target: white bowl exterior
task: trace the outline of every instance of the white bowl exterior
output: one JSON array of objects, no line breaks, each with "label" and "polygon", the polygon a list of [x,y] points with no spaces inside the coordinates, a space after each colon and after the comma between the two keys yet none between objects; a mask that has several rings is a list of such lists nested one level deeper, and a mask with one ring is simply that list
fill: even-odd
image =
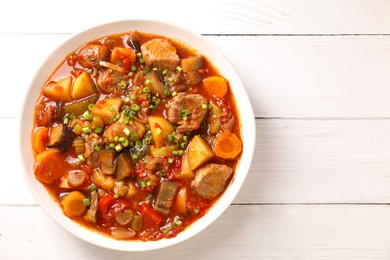
[{"label": "white bowl exterior", "polygon": [[[250,168],[255,145],[255,124],[253,112],[248,96],[236,72],[223,54],[209,41],[197,34],[173,25],[157,21],[143,20],[131,20],[110,23],[89,29],[73,36],[56,49],[46,60],[37,72],[25,97],[20,124],[20,149],[23,160],[24,175],[31,193],[39,204],[57,223],[76,236],[98,246],[125,251],[146,251],[170,246],[190,238],[205,228],[220,216],[232,202],[242,185]],[[243,142],[243,152],[235,173],[234,178],[223,195],[204,216],[174,238],[147,242],[137,241],[133,242],[116,240],[105,236],[97,232],[84,228],[64,215],[60,206],[54,201],[40,182],[36,180],[32,170],[34,162],[31,147],[31,131],[33,124],[33,117],[35,104],[44,83],[64,58],[83,44],[101,37],[114,34],[127,32],[134,30],[163,35],[181,41],[198,50],[207,57],[224,77],[229,80],[231,88],[236,99],[241,121],[241,134]]]}]

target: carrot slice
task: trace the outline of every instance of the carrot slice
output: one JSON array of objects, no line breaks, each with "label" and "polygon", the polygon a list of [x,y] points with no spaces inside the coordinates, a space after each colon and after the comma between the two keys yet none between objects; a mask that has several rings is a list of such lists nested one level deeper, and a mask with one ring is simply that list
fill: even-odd
[{"label": "carrot slice", "polygon": [[35,157],[34,172],[37,179],[42,182],[48,184],[52,184],[60,181],[63,176],[65,169],[62,165],[65,158],[65,155],[61,153],[58,149],[48,149],[40,153]]},{"label": "carrot slice", "polygon": [[85,198],[84,194],[78,191],[73,191],[71,192],[65,196],[62,202],[63,210],[65,214],[69,217],[78,217],[82,216],[85,212],[86,211],[86,207],[83,201]]},{"label": "carrot slice", "polygon": [[233,159],[241,152],[242,148],[242,144],[240,140],[234,133],[228,132],[224,132],[218,136],[215,143],[214,148],[214,152],[216,156],[225,159]]},{"label": "carrot slice", "polygon": [[224,78],[216,76],[211,76],[213,77],[209,77],[203,80],[203,85],[206,92],[211,95],[217,98],[222,99],[227,93],[228,89],[226,80]]},{"label": "carrot slice", "polygon": [[38,154],[45,150],[46,150],[46,144],[48,140],[48,128],[46,127],[42,127],[44,128],[40,128],[33,133],[32,140],[32,146],[35,153],[36,154]]}]

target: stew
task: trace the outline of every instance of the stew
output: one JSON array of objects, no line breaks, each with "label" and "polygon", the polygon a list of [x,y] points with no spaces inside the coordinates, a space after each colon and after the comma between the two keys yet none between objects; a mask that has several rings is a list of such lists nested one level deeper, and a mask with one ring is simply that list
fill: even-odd
[{"label": "stew", "polygon": [[228,81],[222,76],[207,58],[187,45],[163,36],[133,31],[121,34],[112,35],[88,42],[67,56],[46,82],[36,103],[34,123],[32,134],[32,149],[35,157],[34,174],[63,209],[64,214],[88,228],[97,230],[117,239],[147,241],[173,237],[204,215],[225,190],[231,180],[241,153],[242,145],[238,112]]}]

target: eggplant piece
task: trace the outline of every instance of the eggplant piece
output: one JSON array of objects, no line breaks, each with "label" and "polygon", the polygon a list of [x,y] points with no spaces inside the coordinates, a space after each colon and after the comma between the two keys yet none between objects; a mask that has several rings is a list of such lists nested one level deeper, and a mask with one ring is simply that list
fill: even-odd
[{"label": "eggplant piece", "polygon": [[142,142],[142,146],[140,147],[135,146],[137,145],[132,146],[129,151],[132,156],[132,158],[136,158],[135,161],[139,161],[143,159],[144,157],[150,153],[151,149],[150,145],[146,144],[145,141],[145,137]]},{"label": "eggplant piece", "polygon": [[67,105],[64,106],[63,109],[65,112],[66,113],[73,114],[76,116],[82,115],[87,109],[88,111],[88,107],[90,104],[94,104],[96,103],[98,99],[98,95],[94,95],[92,96],[77,102]]},{"label": "eggplant piece", "polygon": [[123,212],[117,214],[115,217],[116,222],[121,225],[124,226],[128,225],[131,221],[133,217],[133,212],[129,209],[128,209]]},{"label": "eggplant piece", "polygon": [[61,150],[62,151],[67,151],[71,146],[75,137],[75,135],[71,128],[68,127],[63,125],[55,125],[57,126],[53,126],[50,130],[49,140],[47,146],[47,147],[52,148],[57,148]]},{"label": "eggplant piece", "polygon": [[129,38],[127,41],[127,45],[128,44],[130,48],[134,49],[137,53],[141,52],[141,50],[140,43],[137,41]]},{"label": "eggplant piece", "polygon": [[91,192],[90,201],[90,206],[87,212],[86,217],[86,218],[89,222],[96,223],[96,219],[98,204],[98,194],[96,190],[95,190]]},{"label": "eggplant piece", "polygon": [[151,92],[154,94],[158,93],[162,98],[165,98],[166,96],[163,91],[167,89],[164,85],[160,80],[160,78],[157,71],[152,71],[146,75],[146,81],[149,81],[149,84],[146,85],[151,88]]},{"label": "eggplant piece", "polygon": [[181,59],[180,64],[181,69],[182,67],[183,72],[196,71],[203,68],[204,64],[203,63],[203,58],[201,55],[197,55],[197,56],[190,57]]},{"label": "eggplant piece", "polygon": [[209,127],[208,132],[213,135],[215,135],[220,131],[221,127],[221,121],[220,116],[221,118],[222,111],[217,105],[211,102],[210,101],[211,105],[209,116],[207,120]]},{"label": "eggplant piece", "polygon": [[158,194],[154,208],[157,212],[164,214],[168,214],[171,207],[173,203],[173,200],[176,194],[178,187],[178,183],[173,181],[171,181],[163,180],[160,185],[160,189]]},{"label": "eggplant piece", "polygon": [[122,153],[118,156],[117,160],[116,171],[115,175],[117,181],[123,180],[125,178],[132,175],[133,171],[134,163],[132,159],[128,153]]},{"label": "eggplant piece", "polygon": [[116,166],[114,161],[116,152],[113,150],[101,150],[97,153],[99,153],[99,157],[101,164],[101,172],[105,175],[114,175]]}]

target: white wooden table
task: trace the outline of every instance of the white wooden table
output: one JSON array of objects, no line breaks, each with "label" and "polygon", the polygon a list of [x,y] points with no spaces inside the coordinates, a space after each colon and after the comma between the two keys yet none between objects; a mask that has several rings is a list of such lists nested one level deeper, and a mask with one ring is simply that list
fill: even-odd
[{"label": "white wooden table", "polygon": [[[0,104],[0,131],[2,143],[0,153],[0,259],[237,259],[390,259],[390,0],[300,0],[182,1],[37,1],[12,0],[1,3],[0,12],[1,87]],[[48,54],[71,35],[85,28],[106,22],[134,18],[143,19],[156,19],[181,25],[202,34],[217,45],[234,65],[250,96],[256,117],[257,133],[255,157],[247,179],[234,202],[217,222],[190,240],[162,250],[143,253],[123,253],[100,248],[77,239],[53,222],[35,202],[25,184],[21,170],[17,142],[20,110],[24,94],[35,71]],[[26,144],[24,149],[30,149],[30,144]]]}]

